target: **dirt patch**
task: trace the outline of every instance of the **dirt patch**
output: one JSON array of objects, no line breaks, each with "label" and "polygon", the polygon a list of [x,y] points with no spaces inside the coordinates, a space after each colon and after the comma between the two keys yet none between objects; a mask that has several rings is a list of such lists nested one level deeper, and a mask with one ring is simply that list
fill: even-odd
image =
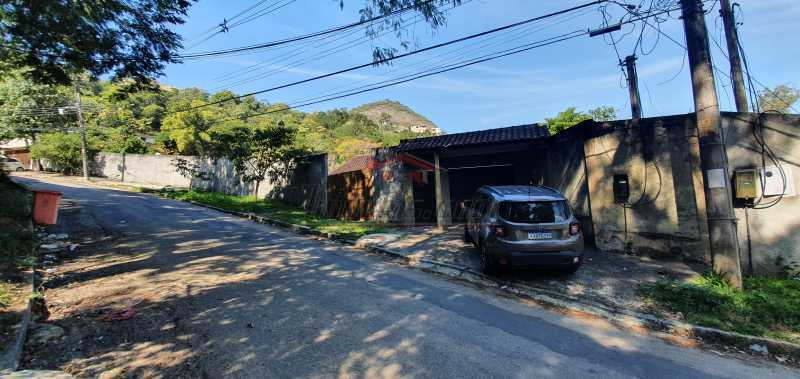
[{"label": "dirt patch", "polygon": [[154,283],[146,278],[148,252],[129,247],[127,236],[107,234],[78,204],[62,204],[61,223],[47,232],[57,234],[66,232],[69,236],[57,242],[60,248],[52,252],[38,273],[42,278],[43,308],[35,317],[37,321],[32,327],[25,346],[22,367],[28,369],[60,370],[80,377],[170,377],[196,377],[200,371],[193,358],[198,349],[196,340],[203,337],[187,331],[178,315],[178,309],[192,306],[191,299],[180,299],[186,289],[177,287],[172,281]]}]

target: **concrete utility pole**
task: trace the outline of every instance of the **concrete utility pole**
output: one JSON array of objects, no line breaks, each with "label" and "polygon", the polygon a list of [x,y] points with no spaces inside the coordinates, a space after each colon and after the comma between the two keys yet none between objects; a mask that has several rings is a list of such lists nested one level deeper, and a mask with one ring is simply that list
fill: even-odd
[{"label": "concrete utility pole", "polygon": [[720,13],[722,18],[725,31],[729,61],[730,61],[731,78],[736,106],[737,112],[748,112],[748,102],[746,89],[742,71],[742,67],[738,41],[738,34],[733,14],[731,5],[729,0],[721,0],[720,5],[721,6]]},{"label": "concrete utility pole", "polygon": [[641,118],[642,114],[640,96],[638,85],[638,78],[636,68],[636,55],[630,55],[625,58],[624,64],[626,68],[627,82],[629,90],[632,115],[632,119],[637,120]]},{"label": "concrete utility pole", "polygon": [[710,247],[714,270],[724,275],[730,284],[741,289],[742,283],[737,231],[733,209],[724,147],[720,136],[721,126],[721,118],[710,56],[709,43],[701,0],[681,0],[682,9],[694,99],[700,151],[701,167],[704,173],[704,188],[706,199],[706,208],[709,227]]},{"label": "concrete utility pole", "polygon": [[76,104],[76,109],[77,115],[81,136],[81,146],[82,168],[84,180],[89,181],[89,171],[87,151],[87,139],[85,126],[83,121],[82,112],[82,106],[80,92],[80,87],[78,79],[76,77],[75,82]]}]

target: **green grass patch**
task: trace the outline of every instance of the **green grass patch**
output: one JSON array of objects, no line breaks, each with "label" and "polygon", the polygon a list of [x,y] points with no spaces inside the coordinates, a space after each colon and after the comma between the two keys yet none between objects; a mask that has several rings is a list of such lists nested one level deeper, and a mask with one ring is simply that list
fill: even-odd
[{"label": "green grass patch", "polygon": [[753,335],[769,337],[800,343],[800,280],[763,277],[749,277],[744,279],[744,289],[740,290],[732,288],[717,274],[710,273],[686,282],[664,281],[641,286],[640,292],[649,304],[657,309],[682,313],[686,321],[694,324],[718,328],[724,330]]},{"label": "green grass patch", "polygon": [[37,240],[36,236],[33,232],[32,215],[32,208],[33,196],[31,192],[13,183],[4,175],[0,173],[0,274],[6,271],[14,271],[21,266],[28,266],[32,260],[32,252]]},{"label": "green grass patch", "polygon": [[310,214],[303,210],[277,200],[259,200],[252,196],[239,196],[229,195],[213,192],[205,192],[190,190],[162,190],[156,192],[174,199],[186,201],[191,201],[224,209],[234,211],[258,214],[267,217],[284,222],[306,226],[321,232],[330,233],[335,233],[346,238],[355,239],[367,234],[385,232],[385,226],[370,222],[347,221],[325,218]]},{"label": "green grass patch", "polygon": [[12,294],[11,296],[9,285],[5,283],[0,283],[0,308],[5,308],[9,306],[11,304],[12,300]]}]

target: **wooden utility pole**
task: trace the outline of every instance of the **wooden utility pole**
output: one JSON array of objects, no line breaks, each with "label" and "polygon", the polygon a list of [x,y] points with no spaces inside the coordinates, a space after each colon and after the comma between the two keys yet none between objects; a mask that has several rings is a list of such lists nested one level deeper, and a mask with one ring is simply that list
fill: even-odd
[{"label": "wooden utility pole", "polygon": [[87,140],[86,131],[83,119],[82,112],[82,107],[80,91],[80,87],[78,79],[76,77],[74,87],[75,85],[76,101],[76,111],[80,130],[81,138],[81,147],[82,169],[83,176],[84,180],[89,181],[89,169],[87,151]]},{"label": "wooden utility pole", "polygon": [[642,114],[640,96],[638,85],[638,78],[636,68],[636,55],[630,55],[625,58],[624,64],[626,68],[627,83],[629,90],[632,115],[632,119],[637,120],[641,118]]},{"label": "wooden utility pole", "polygon": [[726,37],[728,56],[730,63],[731,78],[736,106],[737,112],[748,112],[748,102],[745,84],[743,76],[741,60],[738,39],[738,34],[733,14],[731,5],[729,0],[721,0],[721,7],[720,12],[723,22]]},{"label": "wooden utility pole", "polygon": [[710,247],[714,270],[722,274],[731,285],[740,289],[742,284],[737,231],[731,196],[730,183],[725,152],[721,137],[721,118],[710,56],[709,42],[701,0],[681,0],[682,10],[694,99],[700,151],[701,165],[704,175],[704,188],[706,199],[706,209],[708,218]]}]

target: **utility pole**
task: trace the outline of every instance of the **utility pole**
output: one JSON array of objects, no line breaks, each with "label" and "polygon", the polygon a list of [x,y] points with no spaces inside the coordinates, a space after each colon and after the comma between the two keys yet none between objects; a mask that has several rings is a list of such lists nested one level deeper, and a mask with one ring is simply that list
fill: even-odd
[{"label": "utility pole", "polygon": [[704,175],[704,189],[706,200],[706,209],[709,226],[710,248],[714,270],[723,275],[732,286],[741,289],[742,281],[736,223],[733,210],[727,162],[721,136],[721,118],[710,56],[709,42],[701,0],[681,0],[683,20],[686,38],[694,99],[700,151],[701,165]]},{"label": "utility pole", "polygon": [[636,55],[630,55],[625,58],[624,64],[626,68],[627,83],[629,88],[630,100],[632,115],[632,120],[639,120],[642,116],[640,96],[638,85],[638,78],[636,68]]},{"label": "utility pole", "polygon": [[744,79],[743,77],[741,60],[738,39],[738,34],[731,5],[729,0],[721,0],[720,5],[721,7],[720,12],[723,22],[726,37],[728,56],[730,62],[731,78],[736,106],[737,112],[748,112],[748,102]]},{"label": "utility pole", "polygon": [[87,153],[87,139],[85,126],[83,121],[81,100],[80,91],[79,79],[76,78],[75,81],[76,105],[76,109],[79,126],[80,130],[81,138],[81,146],[82,168],[84,180],[89,181],[89,169]]}]

